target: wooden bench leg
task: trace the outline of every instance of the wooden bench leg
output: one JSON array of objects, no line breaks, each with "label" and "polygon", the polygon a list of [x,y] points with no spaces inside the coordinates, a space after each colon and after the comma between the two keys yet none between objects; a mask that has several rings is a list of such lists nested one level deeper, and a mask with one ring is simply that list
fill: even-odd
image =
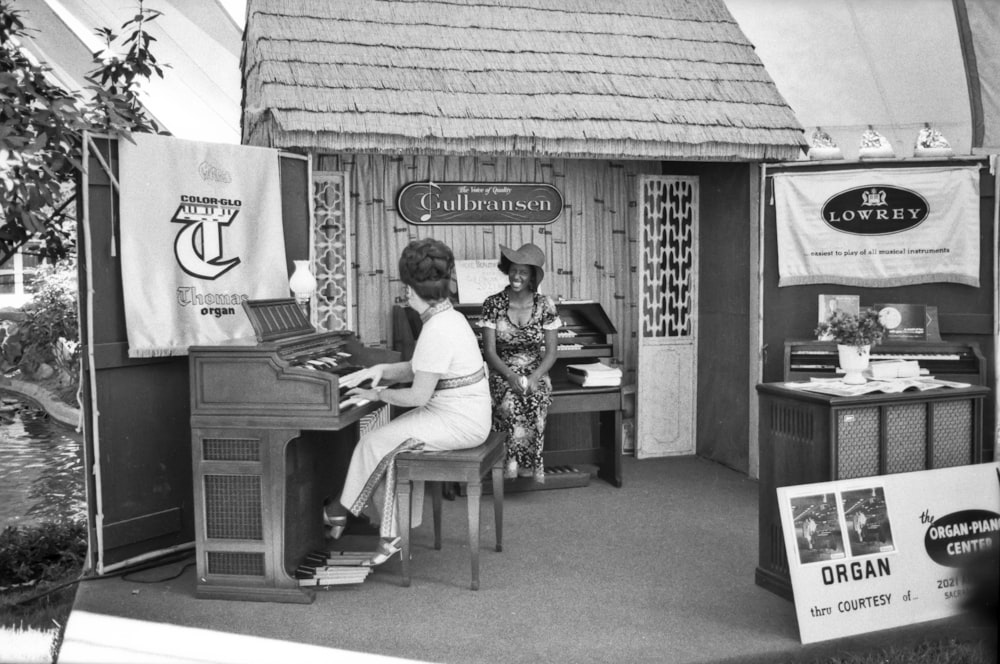
[{"label": "wooden bench leg", "polygon": [[502,462],[498,462],[492,469],[492,481],[496,539],[496,545],[495,549],[498,553],[502,551],[503,504],[504,496],[503,471]]},{"label": "wooden bench leg", "polygon": [[441,482],[430,482],[432,496],[434,539],[434,549],[439,551],[442,547],[442,526],[441,522],[442,508],[442,490],[443,486]]},{"label": "wooden bench leg", "polygon": [[482,493],[482,482],[481,480],[474,482],[469,482],[467,486],[468,500],[468,514],[469,536],[472,564],[472,577],[471,590],[479,590],[479,548],[480,534],[479,530],[480,522],[479,514],[480,510],[480,501]]},{"label": "wooden bench leg", "polygon": [[397,503],[399,510],[399,528],[401,539],[401,552],[402,584],[405,588],[410,586],[410,535],[411,513],[411,481],[398,479],[396,483]]}]

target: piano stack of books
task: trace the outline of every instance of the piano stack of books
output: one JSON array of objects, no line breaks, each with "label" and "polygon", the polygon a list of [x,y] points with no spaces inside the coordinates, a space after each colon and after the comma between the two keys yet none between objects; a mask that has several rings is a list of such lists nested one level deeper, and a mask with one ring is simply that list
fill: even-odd
[{"label": "piano stack of books", "polygon": [[371,572],[371,564],[372,552],[326,551],[319,551],[307,555],[303,563],[296,569],[295,576],[298,581],[299,586],[325,586],[355,584],[361,584]]},{"label": "piano stack of books", "polygon": [[620,368],[610,366],[598,361],[593,363],[585,364],[571,364],[566,366],[566,375],[569,380],[584,387],[615,387],[621,385],[622,373]]}]

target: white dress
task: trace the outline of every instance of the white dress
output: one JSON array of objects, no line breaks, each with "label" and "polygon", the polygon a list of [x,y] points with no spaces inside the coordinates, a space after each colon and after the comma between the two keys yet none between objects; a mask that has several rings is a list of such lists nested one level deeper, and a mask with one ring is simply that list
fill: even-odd
[{"label": "white dress", "polygon": [[[468,385],[435,391],[427,403],[406,413],[362,437],[354,450],[341,495],[341,503],[357,516],[371,499],[381,514],[382,536],[396,536],[393,460],[397,452],[421,448],[427,451],[455,450],[476,447],[485,441],[491,427],[491,400],[487,381],[484,375],[480,380]],[[447,305],[426,320],[418,337],[411,362],[413,372],[421,371],[440,375],[442,380],[467,376],[483,370],[483,359],[476,338],[465,317]],[[386,488],[386,474],[392,480]]]}]

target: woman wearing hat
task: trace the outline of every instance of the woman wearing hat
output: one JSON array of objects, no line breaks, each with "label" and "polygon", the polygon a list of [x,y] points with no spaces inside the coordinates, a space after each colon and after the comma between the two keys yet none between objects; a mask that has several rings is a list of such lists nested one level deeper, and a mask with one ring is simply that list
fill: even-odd
[{"label": "woman wearing hat", "polygon": [[[465,316],[453,309],[449,297],[454,264],[453,252],[442,242],[428,238],[411,242],[404,250],[399,261],[400,280],[407,286],[408,303],[419,315],[423,324],[411,360],[392,364],[379,364],[359,371],[344,378],[340,385],[350,388],[347,393],[372,401],[413,408],[402,415],[364,435],[355,447],[341,494],[323,508],[323,520],[333,538],[338,538],[346,527],[348,511],[358,517],[369,502],[381,517],[381,539],[371,564],[382,564],[399,550],[398,526],[395,515],[395,487],[389,476],[397,452],[422,448],[427,451],[464,449],[479,446],[490,432],[491,401],[478,342]],[[384,379],[389,382],[410,383],[410,387],[389,390],[378,384]]]},{"label": "woman wearing hat", "polygon": [[551,399],[551,382],[547,373],[555,362],[558,342],[557,332],[561,325],[554,300],[536,291],[543,277],[544,253],[534,244],[528,243],[515,250],[500,244],[501,255],[498,268],[508,276],[509,284],[504,290],[485,299],[482,316],[484,357],[491,369],[489,383],[493,407],[493,429],[508,432],[505,477],[532,476],[539,482],[544,482],[544,468],[542,454],[546,418]]}]

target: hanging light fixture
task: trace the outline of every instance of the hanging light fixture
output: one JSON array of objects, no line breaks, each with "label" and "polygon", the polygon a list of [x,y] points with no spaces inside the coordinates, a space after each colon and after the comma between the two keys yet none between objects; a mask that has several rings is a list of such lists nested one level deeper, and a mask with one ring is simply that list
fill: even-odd
[{"label": "hanging light fixture", "polygon": [[937,130],[931,127],[929,123],[925,123],[923,128],[919,131],[915,142],[914,151],[914,156],[924,158],[928,157],[933,158],[948,157],[953,156],[954,152],[946,138]]},{"label": "hanging light fixture", "polygon": [[810,148],[808,152],[808,158],[815,160],[843,159],[843,155],[841,150],[833,138],[828,133],[817,126],[810,139]]},{"label": "hanging light fixture", "polygon": [[874,129],[870,124],[867,129],[862,134],[859,146],[859,158],[864,159],[889,158],[893,158],[895,154],[890,142],[880,133]]}]

